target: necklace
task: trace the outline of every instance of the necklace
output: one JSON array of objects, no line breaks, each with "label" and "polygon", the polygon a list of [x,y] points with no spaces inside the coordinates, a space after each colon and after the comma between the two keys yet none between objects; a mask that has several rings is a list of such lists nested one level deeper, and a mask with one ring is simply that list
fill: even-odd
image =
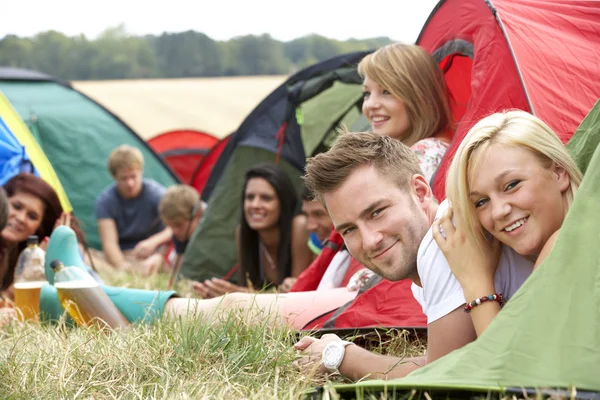
[{"label": "necklace", "polygon": [[276,266],[271,256],[268,251],[264,245],[262,241],[260,241],[259,244],[261,249],[264,253],[271,268],[271,269],[275,270],[276,268]]}]

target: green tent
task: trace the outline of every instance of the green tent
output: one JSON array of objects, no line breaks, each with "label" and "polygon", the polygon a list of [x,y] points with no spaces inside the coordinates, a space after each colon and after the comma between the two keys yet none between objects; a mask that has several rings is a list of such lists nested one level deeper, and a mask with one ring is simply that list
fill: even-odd
[{"label": "green tent", "polygon": [[298,72],[263,100],[242,123],[236,132],[232,134],[226,147],[215,165],[202,193],[202,198],[207,204],[207,209],[185,252],[180,273],[189,278],[201,280],[213,277],[238,277],[233,272],[236,262],[235,240],[234,231],[240,217],[243,177],[247,169],[261,162],[276,162],[296,181],[299,196],[302,184],[301,177],[307,157],[327,149],[342,126],[352,129],[366,129],[369,123],[359,110],[362,104],[362,80],[356,71],[356,65],[368,52],[358,52],[335,57]]},{"label": "green tent", "polygon": [[383,393],[401,395],[413,389],[435,392],[444,391],[510,392],[522,395],[524,389],[534,394],[540,391],[560,393],[565,397],[598,398],[597,394],[585,392],[600,392],[600,372],[596,369],[600,364],[600,248],[598,244],[600,233],[597,218],[600,214],[600,118],[600,101],[598,101],[571,139],[567,147],[586,175],[568,214],[552,252],[540,267],[528,279],[483,334],[474,342],[414,372],[403,379],[387,381],[366,381],[352,385],[335,385],[324,390],[337,393],[342,398],[361,398],[366,394]]},{"label": "green tent", "polygon": [[94,211],[95,197],[113,181],[106,167],[106,162],[111,150],[122,144],[128,144],[141,149],[145,159],[145,168],[144,175],[167,186],[177,183],[178,179],[146,143],[119,119],[97,103],[71,87],[68,83],[40,73],[12,68],[0,68],[0,89],[12,104],[42,148],[57,174],[72,204],[75,214],[81,221],[90,247],[101,248]]}]

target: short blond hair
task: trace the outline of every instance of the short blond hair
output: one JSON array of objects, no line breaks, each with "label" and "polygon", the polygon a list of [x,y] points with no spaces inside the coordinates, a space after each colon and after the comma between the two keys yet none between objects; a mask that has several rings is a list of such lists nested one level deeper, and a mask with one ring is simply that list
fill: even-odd
[{"label": "short blond hair", "polygon": [[373,165],[380,174],[396,184],[402,190],[409,190],[411,178],[416,174],[423,175],[416,156],[412,150],[401,142],[395,139],[370,132],[353,133],[349,132],[342,132],[330,150],[325,153],[318,154],[307,161],[305,179],[306,186],[316,199],[324,205],[324,195],[338,189],[356,169],[364,165]]},{"label": "short blond hair", "polygon": [[110,154],[108,160],[108,169],[112,176],[116,177],[118,170],[126,168],[132,168],[139,167],[142,171],[144,167],[144,161],[142,153],[138,148],[129,145],[123,144],[114,149]]},{"label": "short blond hair", "polygon": [[168,221],[183,220],[187,220],[192,219],[192,215],[194,208],[199,201],[199,194],[194,188],[188,185],[181,184],[169,187],[162,198],[159,204],[159,214],[161,219],[165,225]]},{"label": "short blond hair", "polygon": [[483,228],[477,217],[475,206],[470,198],[470,183],[473,177],[473,171],[479,169],[482,159],[482,154],[492,145],[496,143],[511,147],[528,150],[544,165],[549,167],[553,163],[565,170],[570,178],[570,185],[564,194],[568,206],[570,206],[582,179],[582,174],[557,135],[551,128],[538,118],[524,111],[516,110],[510,110],[489,115],[481,120],[471,128],[460,145],[449,168],[446,179],[446,194],[453,207],[459,210],[462,225],[466,228],[472,240],[476,241],[482,247],[484,243]]},{"label": "short blond hair", "polygon": [[367,76],[404,102],[410,124],[409,130],[401,140],[406,144],[410,146],[418,141],[438,133],[453,129],[452,114],[448,98],[449,94],[443,74],[435,60],[426,50],[419,46],[399,43],[394,43],[381,48],[363,58],[358,66],[358,72],[363,78]]}]

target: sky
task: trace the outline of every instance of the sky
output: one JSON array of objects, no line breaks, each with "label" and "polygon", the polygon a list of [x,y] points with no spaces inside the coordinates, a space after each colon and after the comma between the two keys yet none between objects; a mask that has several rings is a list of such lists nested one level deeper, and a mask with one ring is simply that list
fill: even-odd
[{"label": "sky", "polygon": [[268,33],[276,39],[286,41],[313,33],[341,40],[352,38],[361,39],[386,36],[396,41],[414,42],[437,0],[379,0],[375,1],[305,0],[298,1],[282,0],[168,0],[164,1],[140,0],[20,0],[6,1],[2,8],[3,17],[0,26],[0,38],[10,34],[27,37],[52,29],[70,36],[85,34],[89,39],[93,39],[107,28],[113,28],[124,23],[127,32],[134,35],[155,34],[193,30],[204,33],[215,40],[226,40],[237,36]]}]

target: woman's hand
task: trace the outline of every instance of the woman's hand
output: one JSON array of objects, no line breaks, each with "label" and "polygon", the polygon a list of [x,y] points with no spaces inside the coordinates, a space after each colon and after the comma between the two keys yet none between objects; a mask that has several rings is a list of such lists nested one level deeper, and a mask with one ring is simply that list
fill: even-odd
[{"label": "woman's hand", "polygon": [[434,222],[432,232],[434,238],[444,255],[454,275],[462,286],[467,301],[494,293],[494,276],[500,256],[501,245],[499,241],[494,238],[483,241],[483,247],[470,238],[461,223],[461,218],[455,218],[456,227],[453,223],[453,215],[460,215],[450,207],[441,218]]},{"label": "woman's hand", "polygon": [[[72,222],[73,220],[72,213],[68,213],[62,212],[61,215],[56,221],[54,225],[53,230],[62,225],[72,228]],[[49,236],[45,236],[40,243],[40,246],[45,252],[49,241]]]},{"label": "woman's hand", "polygon": [[296,283],[297,279],[298,278],[292,277],[286,277],[279,287],[279,291],[283,293],[287,293],[291,290],[292,286]]}]

